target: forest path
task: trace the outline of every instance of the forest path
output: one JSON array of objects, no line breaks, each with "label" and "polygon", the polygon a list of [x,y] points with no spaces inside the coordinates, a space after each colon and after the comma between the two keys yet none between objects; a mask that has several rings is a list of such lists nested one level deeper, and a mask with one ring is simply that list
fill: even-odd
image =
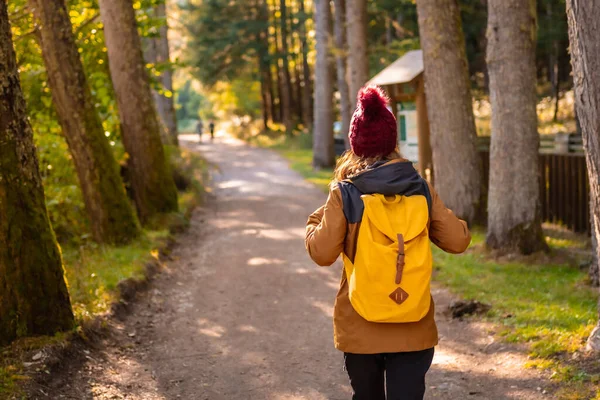
[{"label": "forest path", "polygon": [[[218,136],[214,143],[198,143],[195,135],[182,135],[183,145],[201,152],[214,165],[212,191],[206,205],[195,213],[189,231],[181,236],[166,269],[132,307],[132,313],[121,322],[113,321],[110,335],[61,371],[60,376],[50,380],[40,398],[67,399],[230,399],[234,400],[349,399],[351,393],[342,364],[342,354],[333,348],[331,312],[341,270],[340,261],[330,268],[317,268],[305,253],[303,241],[306,217],[325,201],[326,195],[289,168],[285,160],[272,151],[251,147],[227,136]],[[522,368],[527,357],[513,346],[495,343],[488,324],[453,320],[438,314],[441,339],[427,383],[427,399],[543,399],[544,379],[535,371]],[[433,287],[438,310],[445,310],[452,297],[444,289]]]}]

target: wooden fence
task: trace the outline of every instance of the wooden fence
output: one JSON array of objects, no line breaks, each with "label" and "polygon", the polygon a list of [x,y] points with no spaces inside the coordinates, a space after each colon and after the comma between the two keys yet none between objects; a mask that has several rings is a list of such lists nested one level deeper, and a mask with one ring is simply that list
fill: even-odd
[{"label": "wooden fence", "polygon": [[[546,154],[565,153],[584,154],[583,148],[582,137],[581,135],[573,134],[560,134],[556,135],[540,135],[540,153]],[[482,150],[489,151],[491,137],[488,136],[477,138],[477,146],[480,151]]]},{"label": "wooden fence", "polygon": [[[540,152],[539,159],[540,193],[541,208],[543,221],[560,224],[575,232],[590,234],[589,197],[589,185],[584,154],[575,153],[551,154]],[[489,151],[482,149],[480,153],[483,163],[485,188],[486,192],[489,179]]]}]

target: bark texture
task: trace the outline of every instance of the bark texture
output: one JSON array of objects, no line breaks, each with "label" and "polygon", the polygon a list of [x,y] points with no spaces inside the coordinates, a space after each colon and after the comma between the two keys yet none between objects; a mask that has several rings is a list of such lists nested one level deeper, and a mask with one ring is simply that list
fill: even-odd
[{"label": "bark texture", "polygon": [[340,104],[341,132],[343,136],[346,149],[350,149],[350,144],[348,135],[351,116],[352,113],[349,90],[347,79],[347,59],[346,30],[346,20],[345,18],[346,10],[345,0],[334,0],[334,30],[336,53],[336,66],[338,91],[340,95]]},{"label": "bark texture", "polygon": [[97,242],[123,244],[139,235],[138,224],[121,179],[118,165],[107,140],[99,117],[96,111],[72,31],[72,27],[64,1],[31,0],[30,4],[39,25],[42,51],[54,104],[75,165],[94,237]]},{"label": "bark texture", "polygon": [[40,334],[53,334],[58,331],[72,329],[74,321],[70,301],[65,282],[60,252],[48,218],[31,127],[28,121],[25,104],[20,85],[7,11],[7,3],[3,0],[0,4],[0,244],[0,346],[18,337]]},{"label": "bark texture", "polygon": [[178,146],[178,137],[177,122],[174,102],[173,81],[172,77],[173,73],[170,63],[170,53],[168,35],[168,26],[166,18],[166,5],[164,1],[154,7],[154,17],[163,20],[159,30],[158,37],[148,38],[145,48],[145,58],[147,62],[160,66],[163,70],[159,77],[159,81],[163,92],[153,90],[153,96],[162,127],[161,135],[164,144]]},{"label": "bark texture", "polygon": [[177,193],[160,138],[160,128],[153,101],[148,77],[146,72],[132,2],[124,0],[100,0],[99,5],[104,28],[105,39],[108,52],[111,75],[116,95],[121,123],[124,146],[129,156],[128,162],[130,173],[131,185],[138,214],[142,223],[147,223],[154,215],[178,210]]},{"label": "bark texture", "polygon": [[[600,11],[600,3],[594,0],[567,0],[567,12],[572,65],[575,90],[577,116],[580,122],[586,159],[590,188],[593,236],[598,239],[600,232],[600,106],[600,82],[598,78],[600,71]],[[600,352],[600,323],[593,331],[588,341],[588,349]],[[600,250],[597,244],[594,248],[596,259]]]},{"label": "bark texture", "polygon": [[535,49],[536,39],[536,0],[488,0],[487,59],[490,81],[490,95],[492,110],[492,131],[490,155],[490,171],[488,201],[488,229],[486,241],[491,248],[506,252],[516,252],[527,254],[547,248],[542,232],[539,193],[538,159],[539,137],[537,130]]},{"label": "bark texture", "polygon": [[434,170],[434,178],[436,190],[447,205],[451,209],[460,217],[471,223],[475,221],[478,212],[481,193],[481,163],[476,147],[476,134],[464,37],[457,0],[418,0],[417,5],[420,37],[424,61],[426,98],[429,121]]},{"label": "bark texture", "polygon": [[308,60],[308,50],[306,27],[306,17],[304,0],[299,0],[299,5],[302,21],[300,25],[300,34],[302,57],[302,71],[303,80],[302,115],[303,124],[307,129],[313,125],[313,94],[311,80],[311,72]]},{"label": "bark texture", "polygon": [[288,54],[288,36],[286,0],[280,0],[280,17],[281,39],[281,59],[282,65],[280,69],[281,78],[281,99],[282,121],[285,126],[286,132],[291,135],[293,131],[292,112],[292,93],[291,78],[289,69]]},{"label": "bark texture", "polygon": [[331,68],[330,38],[331,16],[331,11],[329,0],[315,0],[315,8],[316,54],[315,77],[314,112],[313,147],[313,166],[316,168],[332,167],[335,159],[334,151],[333,130],[333,78]]},{"label": "bark texture", "polygon": [[356,106],[356,97],[360,88],[369,80],[369,69],[367,51],[367,0],[346,0],[347,41],[349,54],[348,60],[350,100],[352,111]]}]

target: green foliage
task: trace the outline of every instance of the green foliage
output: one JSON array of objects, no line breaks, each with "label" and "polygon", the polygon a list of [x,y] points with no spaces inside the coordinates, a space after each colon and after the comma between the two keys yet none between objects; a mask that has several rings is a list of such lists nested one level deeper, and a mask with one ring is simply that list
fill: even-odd
[{"label": "green foliage", "polygon": [[[9,11],[23,92],[25,96],[38,152],[49,214],[54,229],[60,242],[73,241],[80,244],[88,240],[89,234],[89,225],[77,177],[69,151],[54,109],[40,47],[37,41],[36,27],[26,0],[10,0]],[[67,2],[74,33],[96,108],[102,122],[105,134],[113,149],[117,160],[123,164],[126,158],[120,135],[120,123],[110,76],[103,32],[96,0],[71,0]],[[165,23],[164,18],[157,18],[152,11],[153,7],[165,0],[146,0],[133,2],[143,38],[157,36],[160,27]],[[171,65],[159,65],[149,64],[150,77],[154,77]],[[153,83],[160,92],[158,81],[153,78]]]},{"label": "green foliage", "polygon": [[75,316],[78,321],[82,321],[109,310],[110,306],[115,300],[118,293],[115,290],[119,282],[127,278],[141,279],[147,262],[153,257],[158,257],[157,249],[169,236],[168,230],[148,231],[140,238],[125,246],[101,246],[91,243],[85,246],[63,246],[63,255],[67,280]]},{"label": "green foliage", "polygon": [[224,118],[235,116],[240,117],[248,117],[251,119],[256,119],[260,117],[261,107],[260,86],[259,82],[246,79],[239,78],[228,82],[220,82],[215,85],[208,95],[211,103],[215,110],[219,110],[220,116]]},{"label": "green foliage", "polygon": [[264,48],[265,44],[259,38],[260,34],[268,28],[268,22],[255,2],[234,2],[223,0],[209,0],[198,3],[189,1],[183,2],[182,7],[186,15],[186,28],[189,34],[189,41],[186,62],[193,67],[194,75],[205,84],[210,86],[221,80],[229,80],[238,77],[241,72],[253,68],[259,49]]},{"label": "green foliage", "polygon": [[191,120],[197,120],[199,115],[205,118],[208,111],[211,110],[209,101],[201,94],[194,90],[191,80],[187,80],[176,94],[176,115],[178,121]]},{"label": "green foliage", "polygon": [[[35,32],[36,28],[32,16],[25,0],[10,1],[9,10],[22,87],[26,100],[30,119],[34,132],[34,139],[37,146],[46,197],[46,202],[52,224],[59,241],[88,239],[89,233],[89,224],[73,163],[53,106],[45,68]],[[95,1],[85,0],[73,0],[68,3],[70,15],[76,39],[96,107],[107,135],[112,144],[118,160],[123,158],[123,152],[119,137],[119,121],[114,100],[108,67],[108,63],[98,8]]]}]

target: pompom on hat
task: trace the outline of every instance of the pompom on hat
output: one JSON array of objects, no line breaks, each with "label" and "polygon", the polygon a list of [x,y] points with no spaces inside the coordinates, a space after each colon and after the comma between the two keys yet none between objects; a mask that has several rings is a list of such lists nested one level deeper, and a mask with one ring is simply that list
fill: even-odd
[{"label": "pompom on hat", "polygon": [[380,87],[373,85],[363,87],[358,93],[357,98],[357,106],[352,117],[349,133],[350,144],[353,152],[360,157],[369,157],[386,156],[394,151],[397,146],[397,128],[396,119],[387,107],[389,100],[384,91]]}]

